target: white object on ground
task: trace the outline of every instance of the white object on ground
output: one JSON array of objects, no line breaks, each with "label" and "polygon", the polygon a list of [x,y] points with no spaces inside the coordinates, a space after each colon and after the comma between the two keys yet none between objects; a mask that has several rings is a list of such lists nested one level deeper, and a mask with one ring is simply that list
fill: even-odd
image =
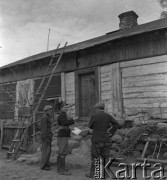
[{"label": "white object on ground", "polygon": [[74,126],[74,130],[70,131],[76,135],[78,135],[82,132],[81,131],[79,128],[75,127]]}]

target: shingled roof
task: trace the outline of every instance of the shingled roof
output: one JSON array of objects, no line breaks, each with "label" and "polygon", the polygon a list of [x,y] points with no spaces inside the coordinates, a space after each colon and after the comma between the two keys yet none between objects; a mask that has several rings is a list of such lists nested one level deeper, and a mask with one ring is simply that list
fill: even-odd
[{"label": "shingled roof", "polygon": [[[140,34],[157,30],[167,28],[167,18],[163,18],[165,19],[161,19],[147,23],[130,28],[122,30],[115,31],[102,36],[97,37],[89,40],[78,43],[71,45],[67,46],[65,49],[65,53],[77,51],[91,47],[105,43],[113,40],[120,39],[136,35]],[[0,68],[1,69],[9,68],[10,67],[27,63],[34,61],[40,60],[44,58],[52,56],[55,52],[55,50],[51,50],[51,51],[41,53],[25,58],[15,62],[11,63]],[[60,54],[63,49],[64,48],[59,48],[61,49],[56,50],[56,54]]]}]

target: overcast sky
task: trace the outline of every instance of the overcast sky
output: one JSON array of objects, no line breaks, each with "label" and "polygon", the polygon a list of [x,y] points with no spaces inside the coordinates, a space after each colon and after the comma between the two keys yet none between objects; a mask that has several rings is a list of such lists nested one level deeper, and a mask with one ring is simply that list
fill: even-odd
[{"label": "overcast sky", "polygon": [[50,39],[49,50],[54,49],[60,43],[63,45],[67,40],[69,45],[71,44],[79,42],[99,36],[111,31],[119,29],[119,22],[118,15],[126,11],[133,10],[139,15],[138,22],[140,24],[159,19],[161,11],[162,10],[156,0],[0,0],[0,66],[10,63],[35,54],[43,52],[47,50],[47,39],[49,28],[51,29],[50,34]]}]

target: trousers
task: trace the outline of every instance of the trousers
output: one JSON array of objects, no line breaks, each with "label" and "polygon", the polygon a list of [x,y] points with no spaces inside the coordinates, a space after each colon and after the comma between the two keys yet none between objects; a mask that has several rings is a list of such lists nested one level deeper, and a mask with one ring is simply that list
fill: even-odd
[{"label": "trousers", "polygon": [[97,158],[101,157],[104,158],[108,158],[110,154],[110,143],[106,142],[104,143],[92,143],[91,152],[91,157],[93,158]]},{"label": "trousers", "polygon": [[49,162],[50,157],[51,153],[51,139],[45,139],[47,140],[42,140],[42,149],[41,162],[40,167],[43,168],[46,166],[47,166],[47,165]]}]

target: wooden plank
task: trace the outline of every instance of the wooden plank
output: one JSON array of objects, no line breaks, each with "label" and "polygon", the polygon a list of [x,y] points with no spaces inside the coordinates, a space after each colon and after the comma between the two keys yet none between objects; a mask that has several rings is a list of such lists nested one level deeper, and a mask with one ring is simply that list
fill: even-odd
[{"label": "wooden plank", "polygon": [[105,92],[105,93],[101,95],[101,97],[102,101],[107,100],[113,99],[112,98],[112,94],[109,92]]},{"label": "wooden plank", "polygon": [[3,132],[4,134],[3,129],[4,129],[3,124],[3,119],[1,122],[1,141],[0,144],[2,149],[3,143]]},{"label": "wooden plank", "polygon": [[122,77],[138,76],[143,75],[141,76],[146,75],[152,74],[163,73],[167,73],[167,62],[163,62],[163,63],[152,64],[146,65],[137,66],[124,68],[122,70]]},{"label": "wooden plank", "polygon": [[166,92],[167,90],[167,86],[151,86],[147,87],[135,87],[123,88],[123,94],[130,93],[128,94],[133,93],[139,92],[137,93],[148,92]]},{"label": "wooden plank", "polygon": [[69,84],[71,85],[66,84],[66,92],[74,92],[75,88],[74,87],[74,83]]},{"label": "wooden plank", "polygon": [[149,91],[151,92],[143,92],[129,93],[124,93],[123,96],[124,99],[130,99],[135,98],[133,99],[138,98],[160,98],[167,97],[167,91],[165,92],[160,92],[156,91],[158,92],[153,92]]},{"label": "wooden plank", "polygon": [[74,89],[73,91],[66,91],[66,96],[70,96],[74,97],[75,95]]},{"label": "wooden plank", "polygon": [[101,88],[101,92],[111,91],[111,86],[109,85],[107,86],[102,86]]},{"label": "wooden plank", "polygon": [[[75,103],[75,80],[75,76],[74,72],[69,72],[71,73],[65,73],[65,91],[66,103],[70,104]],[[75,104],[74,105],[74,106],[70,108],[69,107],[68,114],[68,115],[73,116],[75,116]]]},{"label": "wooden plank", "polygon": [[[76,97],[76,111],[77,115],[81,116],[83,115],[90,116],[94,106],[99,100],[98,83],[98,68],[96,67],[92,68],[90,68],[77,71],[76,72]],[[94,87],[95,85],[95,89]],[[82,87],[84,88],[81,88]]]},{"label": "wooden plank", "polygon": [[101,71],[100,69],[101,74],[104,74],[109,72],[110,74],[111,72],[111,65],[112,64],[108,65],[101,66]]},{"label": "wooden plank", "polygon": [[106,66],[101,66],[100,70],[100,74],[101,78],[100,76],[101,82],[101,86],[100,84],[101,92],[101,100],[105,102],[105,101],[110,99],[112,98],[111,93],[111,78],[112,74],[111,69],[111,65],[104,65]]},{"label": "wooden plank", "polygon": [[[159,117],[161,116],[160,112],[160,108],[158,107],[140,107],[142,108],[136,107],[125,107],[125,111],[127,115],[135,116],[139,114],[142,114],[142,111],[147,113],[151,116],[155,117]],[[161,107],[162,115],[162,117],[167,117],[167,111],[166,107]]]},{"label": "wooden plank", "polygon": [[107,82],[111,80],[111,76],[106,76],[108,77],[102,77],[100,78],[101,82]]},{"label": "wooden plank", "polygon": [[149,141],[147,141],[145,145],[144,149],[142,153],[141,158],[144,158],[149,144]]},{"label": "wooden plank", "polygon": [[112,86],[111,84],[112,99],[112,103],[113,113],[117,115],[118,116],[122,116],[122,97],[121,82],[121,74],[120,70],[119,63],[114,63],[116,64],[112,64],[112,70],[111,68],[112,73],[111,80]]},{"label": "wooden plank", "polygon": [[139,108],[146,107],[159,107],[161,104],[161,107],[167,107],[167,98],[138,98],[134,99],[124,99],[124,106],[127,107],[141,107]]},{"label": "wooden plank", "polygon": [[112,73],[111,75],[111,72],[107,72],[105,73],[101,73],[101,78],[104,78],[109,77],[107,78],[111,77]]},{"label": "wooden plank", "polygon": [[74,83],[74,77],[71,77],[69,80],[66,76],[66,84],[71,85],[69,84]]},{"label": "wooden plank", "polygon": [[112,86],[111,82],[111,78],[110,81],[106,82],[101,82],[101,91],[105,91],[110,90],[111,92],[111,84]]},{"label": "wooden plank", "polygon": [[65,93],[66,89],[65,78],[65,73],[63,73],[65,72],[61,73],[61,97],[64,102],[66,99],[66,91]]},{"label": "wooden plank", "polygon": [[164,74],[157,74],[149,75],[145,76],[147,75],[132,77],[122,78],[122,83],[123,87],[130,87],[145,86],[152,86],[157,85],[155,86],[160,85],[158,86],[162,85],[166,85],[167,83],[167,73],[162,73]]},{"label": "wooden plank", "polygon": [[97,69],[98,79],[98,90],[99,94],[98,92],[99,97],[98,98],[100,102],[101,100],[101,82],[102,84],[101,79],[101,67],[99,65]]},{"label": "wooden plank", "polygon": [[155,56],[150,58],[138,59],[130,61],[122,62],[121,61],[120,66],[121,68],[130,67],[141,65],[153,64],[167,62],[167,55],[164,55],[160,56]]},{"label": "wooden plank", "polygon": [[[121,81],[121,77],[119,63],[115,63],[115,64],[103,66],[101,68],[101,98],[105,103],[107,107],[108,111],[110,111],[110,113],[114,113],[118,115],[122,114],[122,100]],[[109,102],[110,104],[107,103]]]}]

